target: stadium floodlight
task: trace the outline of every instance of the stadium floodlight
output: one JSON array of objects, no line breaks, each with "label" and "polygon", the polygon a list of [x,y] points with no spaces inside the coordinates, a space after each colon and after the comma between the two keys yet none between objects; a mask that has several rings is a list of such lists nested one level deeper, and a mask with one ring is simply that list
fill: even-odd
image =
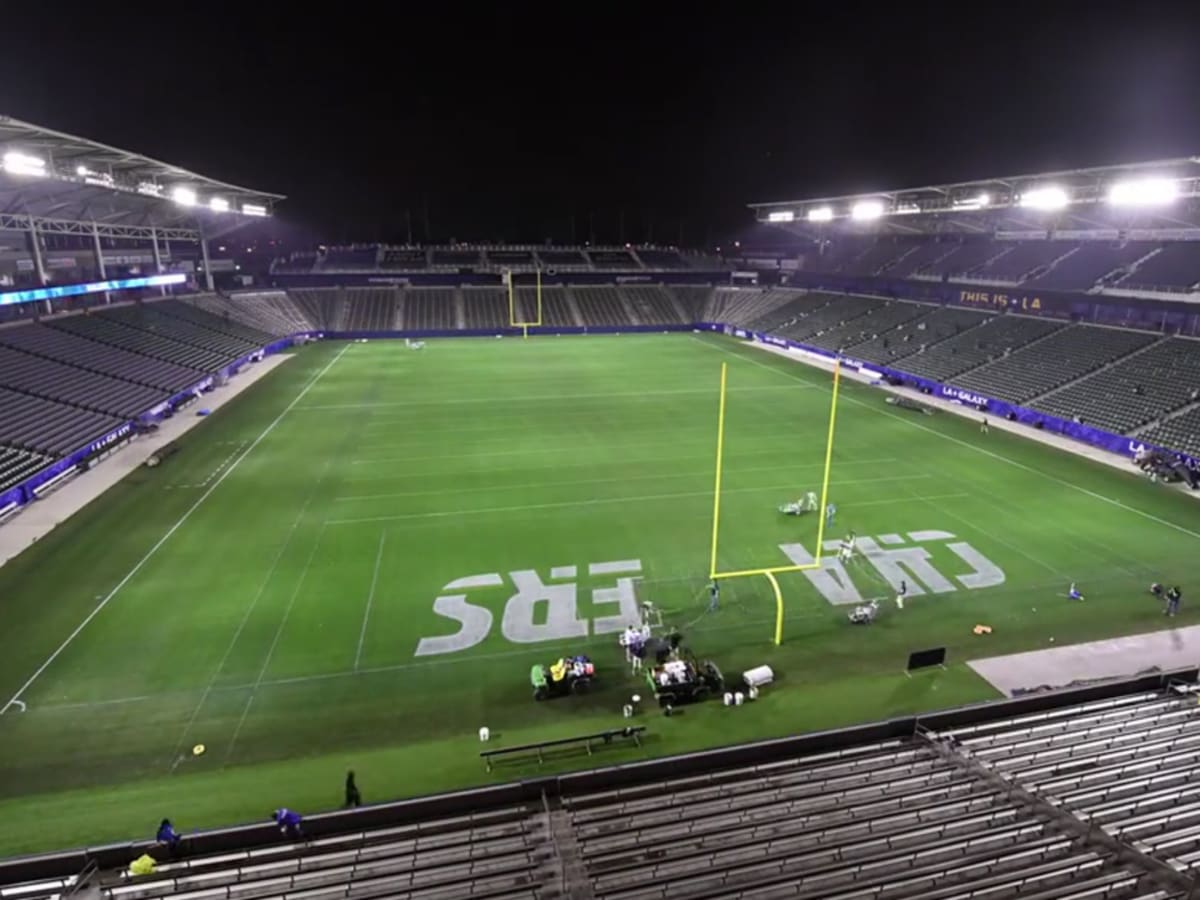
[{"label": "stadium floodlight", "polygon": [[831,207],[826,206],[810,209],[807,213],[807,219],[811,222],[827,222],[833,220],[833,211]]},{"label": "stadium floodlight", "polygon": [[87,167],[83,165],[76,166],[76,174],[80,177],[85,177],[93,173]]},{"label": "stadium floodlight", "polygon": [[1140,179],[1114,183],[1108,192],[1108,199],[1111,204],[1118,206],[1149,206],[1168,205],[1179,196],[1179,185],[1175,180],[1163,177],[1147,177]]},{"label": "stadium floodlight", "polygon": [[914,202],[900,202],[892,210],[892,215],[901,215],[918,214],[922,211],[920,205]]},{"label": "stadium floodlight", "polygon": [[227,212],[230,208],[229,200],[219,197],[211,197],[209,203],[210,209],[214,212]]},{"label": "stadium floodlight", "polygon": [[147,181],[139,182],[136,189],[138,193],[149,196],[158,197],[162,197],[163,189],[159,184]]},{"label": "stadium floodlight", "polygon": [[1020,195],[1019,203],[1021,207],[1033,209],[1050,211],[1065,208],[1070,202],[1069,196],[1064,188],[1056,186],[1048,186],[1030,190]]},{"label": "stadium floodlight", "polygon": [[786,211],[776,211],[768,213],[768,222],[775,223],[793,222],[795,218],[795,212],[788,210]]},{"label": "stadium floodlight", "polygon": [[194,206],[197,202],[197,196],[195,191],[187,187],[181,186],[177,186],[172,190],[171,197],[174,202],[183,206]]},{"label": "stadium floodlight", "polygon": [[988,206],[991,201],[990,194],[983,192],[976,196],[961,198],[954,201],[953,206],[955,210],[963,210],[968,211],[982,209]]},{"label": "stadium floodlight", "polygon": [[266,207],[261,205],[244,203],[241,208],[241,212],[245,215],[250,216],[268,216],[268,211]]},{"label": "stadium floodlight", "polygon": [[856,220],[862,221],[878,219],[884,215],[884,204],[878,200],[862,200],[852,206],[851,217]]},{"label": "stadium floodlight", "polygon": [[37,177],[45,177],[47,173],[45,160],[34,156],[17,151],[7,151],[3,157],[3,167],[9,174]]}]

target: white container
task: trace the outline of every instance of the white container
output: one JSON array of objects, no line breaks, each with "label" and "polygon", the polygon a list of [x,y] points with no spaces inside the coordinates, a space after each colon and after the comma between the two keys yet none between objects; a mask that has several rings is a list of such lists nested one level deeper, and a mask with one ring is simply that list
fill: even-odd
[{"label": "white container", "polygon": [[723,701],[725,706],[730,706],[733,701],[733,696],[731,692],[726,692],[723,697]]},{"label": "white container", "polygon": [[481,727],[479,730],[479,738],[481,742],[485,742],[489,741],[490,737],[490,731],[488,727]]},{"label": "white container", "polygon": [[743,678],[748,686],[757,688],[770,683],[774,680],[774,675],[772,669],[767,665],[762,665],[755,668],[748,670],[743,673]]},{"label": "white container", "polygon": [[633,707],[630,703],[623,706],[623,714],[625,718],[631,718],[633,715]]},{"label": "white container", "polygon": [[735,705],[739,706],[743,705],[745,698],[743,692],[736,692],[734,696]]}]

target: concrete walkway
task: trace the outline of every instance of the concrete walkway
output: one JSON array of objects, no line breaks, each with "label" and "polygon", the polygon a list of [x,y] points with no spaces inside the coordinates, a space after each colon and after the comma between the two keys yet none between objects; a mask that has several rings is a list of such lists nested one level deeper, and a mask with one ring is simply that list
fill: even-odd
[{"label": "concrete walkway", "polygon": [[968,665],[1007,696],[1046,687],[1053,688],[1064,687],[1076,682],[1128,678],[1155,668],[1166,671],[1194,666],[1200,656],[1200,626],[1187,627],[969,661]]},{"label": "concrete walkway", "polygon": [[0,566],[13,558],[143,464],[157,449],[179,438],[205,420],[194,412],[202,406],[215,412],[277,367],[294,357],[290,354],[275,354],[244,368],[227,383],[204,395],[202,401],[173,417],[163,421],[157,431],[150,434],[137,436],[86,472],[77,476],[44,498],[28,506],[0,527]]}]

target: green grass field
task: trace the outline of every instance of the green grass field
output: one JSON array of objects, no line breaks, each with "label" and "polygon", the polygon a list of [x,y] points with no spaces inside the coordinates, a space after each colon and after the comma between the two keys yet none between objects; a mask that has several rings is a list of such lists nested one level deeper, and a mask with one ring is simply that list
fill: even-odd
[{"label": "green grass field", "polygon": [[[920,547],[952,591],[913,596],[902,613],[888,602],[877,625],[858,629],[800,573],[779,577],[786,600],[785,644],[773,647],[774,598],[764,577],[726,582],[719,612],[705,614],[719,365],[731,363],[721,541],[722,568],[787,565],[781,544],[815,549],[816,517],[781,517],[776,506],[819,484],[830,395],[830,375],[711,335],[440,340],[415,353],[394,342],[310,346],[185,437],[183,450],[156,469],[142,469],[0,571],[0,702],[20,696],[0,719],[0,852],[13,853],[148,835],[163,815],[185,830],[260,819],[281,803],[309,813],[338,806],[343,771],[354,767],[368,802],[841,725],[994,697],[965,659],[1164,627],[1160,608],[1145,595],[1150,580],[1185,581],[1200,543],[1200,509],[1188,498],[1125,474],[945,415],[930,418],[893,410],[878,390],[845,383],[839,410],[830,495],[840,510],[831,538],[848,530]],[[597,621],[619,612],[609,594],[624,574],[588,574],[589,564],[637,560],[644,594],[687,630],[691,647],[731,673],[769,662],[780,677],[756,704],[734,710],[710,702],[668,719],[646,710],[646,745],[483,772],[476,731],[487,724],[498,746],[616,726],[626,697],[645,686],[628,675],[614,634],[598,634]],[[601,676],[593,694],[536,704],[529,695],[528,668],[574,650],[592,654]],[[471,605],[470,647],[417,655],[420,640],[456,634],[460,623],[434,611],[435,598],[455,594]],[[950,648],[949,670],[913,679],[901,674],[907,651],[941,643]],[[851,579],[862,597],[890,595],[882,575],[866,563],[851,566]],[[510,599],[539,580],[552,583],[553,604]],[[1086,606],[1062,598],[1070,580],[1080,581]],[[493,576],[489,585],[446,587],[467,576]],[[915,545],[905,535],[921,531],[952,532]],[[990,638],[971,635],[977,621],[995,627]]]}]

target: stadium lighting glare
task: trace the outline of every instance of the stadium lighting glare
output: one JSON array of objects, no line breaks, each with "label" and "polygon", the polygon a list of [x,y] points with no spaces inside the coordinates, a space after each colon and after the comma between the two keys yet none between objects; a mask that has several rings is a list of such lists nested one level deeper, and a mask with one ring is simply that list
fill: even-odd
[{"label": "stadium lighting glare", "polygon": [[84,177],[93,173],[87,167],[83,165],[76,166],[76,174],[80,177]]},{"label": "stadium lighting glare", "polygon": [[918,214],[922,211],[919,204],[911,202],[904,202],[896,205],[892,212],[893,215],[899,215]]},{"label": "stadium lighting glare", "polygon": [[954,201],[953,206],[954,210],[977,210],[987,207],[991,201],[990,195],[986,191],[976,196],[964,198]]},{"label": "stadium lighting glare", "polygon": [[776,211],[768,213],[768,222],[777,223],[792,222],[795,218],[795,212],[790,211]]},{"label": "stadium lighting glare", "polygon": [[1149,206],[1168,205],[1179,196],[1179,184],[1172,179],[1160,177],[1148,177],[1146,178],[1116,183],[1109,189],[1108,198],[1110,203],[1117,206]]},{"label": "stadium lighting glare", "polygon": [[864,221],[877,219],[883,216],[884,212],[884,205],[881,201],[875,200],[863,200],[853,205],[851,212],[851,217],[855,220]]},{"label": "stadium lighting glare", "polygon": [[214,212],[227,212],[230,208],[229,200],[219,197],[212,197],[209,202],[210,209]]},{"label": "stadium lighting glare", "polygon": [[808,221],[813,222],[827,222],[833,220],[833,211],[831,207],[826,206],[808,210],[807,217]]},{"label": "stadium lighting glare", "polygon": [[251,216],[257,216],[261,217],[269,215],[265,206],[247,203],[242,205],[241,211],[244,215]]},{"label": "stadium lighting glare", "polygon": [[172,190],[171,197],[174,202],[183,206],[194,206],[197,202],[197,196],[194,190],[181,186],[177,186]]},{"label": "stadium lighting glare", "polygon": [[1021,207],[1048,211],[1062,209],[1070,203],[1070,199],[1065,189],[1055,186],[1050,186],[1030,190],[1022,194],[1019,202]]},{"label": "stadium lighting glare", "polygon": [[16,151],[7,151],[3,157],[3,168],[8,172],[15,175],[22,175],[36,177],[46,177],[46,161],[40,158]]},{"label": "stadium lighting glare", "polygon": [[136,189],[138,193],[149,196],[158,197],[162,197],[162,187],[156,183],[143,181],[138,184]]}]

